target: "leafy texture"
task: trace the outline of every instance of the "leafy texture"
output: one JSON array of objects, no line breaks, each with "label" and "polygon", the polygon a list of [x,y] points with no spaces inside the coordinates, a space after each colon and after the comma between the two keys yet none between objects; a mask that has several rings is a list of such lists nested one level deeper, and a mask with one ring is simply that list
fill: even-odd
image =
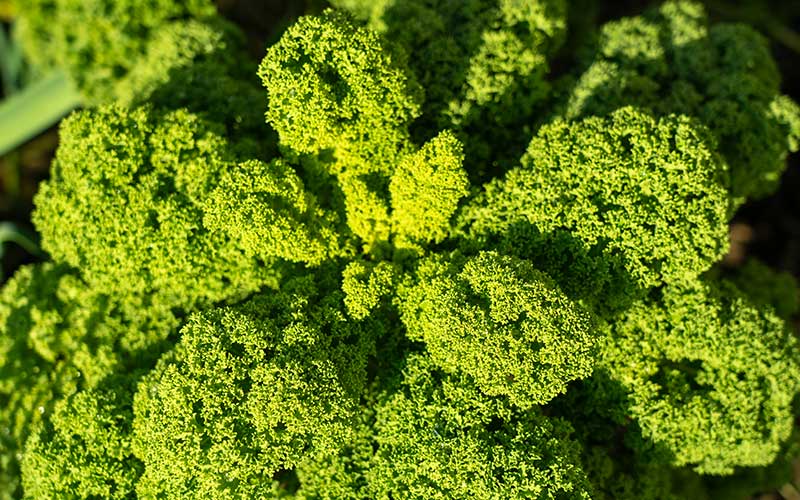
[{"label": "leafy texture", "polygon": [[[728,222],[743,199],[770,191],[800,130],[797,107],[778,93],[778,74],[761,37],[741,25],[708,26],[700,6],[675,0],[641,16],[606,23],[594,41],[579,32],[564,49],[566,4],[563,0],[335,0],[357,17],[334,9],[296,20],[268,50],[257,71],[266,92],[253,87],[241,33],[216,17],[210,2],[36,0],[20,7],[29,48],[41,52],[36,64],[65,67],[85,95],[88,109],[66,118],[50,178],[39,188],[33,220],[53,261],[24,267],[0,290],[0,498],[227,499],[685,499],[727,498],[780,483],[798,450],[795,420],[800,382],[800,349],[788,325],[798,310],[794,281],[754,262],[733,270],[720,265],[728,244]],[[560,49],[559,61],[581,60],[551,90],[549,66]],[[582,54],[570,49],[580,39],[590,44]]]},{"label": "leafy texture", "polygon": [[771,309],[753,305],[729,283],[714,283],[690,283],[664,288],[660,300],[644,302],[632,308],[610,327],[606,343],[601,349],[601,365],[630,392],[629,413],[641,426],[643,436],[668,449],[675,465],[693,465],[699,473],[730,474],[735,466],[757,466],[771,463],[793,428],[792,401],[800,386],[800,366],[794,337]]},{"label": "leafy texture", "polygon": [[686,278],[707,269],[726,252],[727,197],[725,188],[726,168],[715,152],[707,131],[693,120],[678,115],[657,119],[633,108],[623,108],[604,118],[591,117],[577,122],[557,121],[542,128],[532,141],[518,168],[512,170],[502,179],[489,183],[482,194],[464,212],[465,223],[476,237],[503,233],[518,224],[530,224],[543,233],[565,231],[591,249],[596,247],[613,262],[621,254],[625,270],[642,289]]},{"label": "leafy texture", "polygon": [[375,402],[376,414],[366,413],[355,438],[344,446],[340,453],[305,462],[298,467],[300,482],[299,498],[340,499],[383,498],[434,499],[460,498],[501,499],[528,498],[589,498],[587,482],[579,465],[578,448],[570,438],[571,429],[564,421],[547,419],[536,411],[521,411],[503,400],[487,397],[479,391],[468,377],[444,374],[436,368],[426,356],[416,353],[408,356],[400,378],[387,384],[391,392],[379,396]]},{"label": "leafy texture", "polygon": [[697,2],[671,1],[644,15],[611,22],[602,27],[594,53],[570,94],[563,115],[570,119],[591,115],[605,115],[624,105],[633,105],[646,108],[659,115],[679,113],[695,116],[708,127],[717,139],[721,151],[730,166],[732,195],[737,203],[748,197],[761,197],[773,191],[784,168],[787,152],[797,150],[800,136],[800,106],[779,93],[780,76],[765,39],[750,27],[738,24],[720,24],[709,27],[703,8]]},{"label": "leafy texture", "polygon": [[134,448],[145,464],[145,473],[136,490],[143,498],[255,498],[268,496],[275,486],[270,478],[283,469],[289,469],[306,456],[335,450],[349,436],[360,393],[366,381],[366,357],[374,345],[375,328],[346,321],[341,310],[341,294],[317,296],[311,280],[303,279],[285,285],[281,293],[256,297],[236,308],[222,308],[193,316],[184,328],[182,339],[173,356],[165,358],[140,386],[135,401]]},{"label": "leafy texture", "polygon": [[274,281],[269,265],[245,254],[241,248],[224,233],[211,231],[203,226],[202,207],[223,171],[229,168],[234,160],[218,127],[184,111],[164,113],[150,112],[145,108],[129,109],[108,107],[73,115],[62,124],[61,140],[51,180],[43,185],[35,200],[34,222],[42,235],[42,245],[54,258],[78,268],[89,283],[99,291],[121,294],[140,293],[149,294],[172,306],[190,309],[194,306],[242,296]]},{"label": "leafy texture", "polygon": [[511,0],[488,1],[484,0],[333,0],[333,4],[351,11],[408,53],[410,67],[425,89],[425,101],[422,118],[415,126],[420,137],[428,136],[443,128],[454,128],[465,145],[471,176],[491,173],[491,163],[515,161],[530,136],[530,126],[550,93],[548,58],[559,48],[565,36],[567,3],[562,0],[537,0],[522,2]]},{"label": "leafy texture", "polygon": [[587,475],[593,485],[592,498],[600,500],[683,500],[689,498],[696,500],[705,500],[709,498],[698,476],[688,471],[658,464],[638,463],[631,457],[609,456],[605,447],[588,447],[585,467]]},{"label": "leafy texture", "polygon": [[259,71],[269,97],[268,120],[279,134],[281,145],[300,153],[318,155],[320,168],[333,176],[343,196],[347,225],[360,238],[366,251],[373,251],[396,235],[396,246],[415,248],[417,244],[440,240],[447,234],[446,228],[460,198],[466,194],[467,178],[461,167],[463,159],[462,145],[450,132],[443,132],[417,150],[410,141],[409,124],[419,113],[419,86],[409,78],[400,57],[384,48],[382,40],[373,32],[357,26],[344,14],[329,10],[319,17],[303,17],[267,52]]},{"label": "leafy texture", "polygon": [[384,299],[392,295],[394,291],[394,285],[397,277],[395,271],[390,264],[383,262],[376,264],[372,264],[359,261],[353,261],[347,265],[342,276],[342,290],[345,294],[344,301],[348,314],[355,319],[362,319],[368,316],[373,310],[379,306]]},{"label": "leafy texture", "polygon": [[22,267],[4,286],[0,295],[0,423],[0,459],[3,465],[0,486],[5,495],[13,495],[17,487],[18,456],[27,438],[43,418],[50,415],[58,398],[72,394],[78,389],[98,386],[109,377],[132,368],[150,366],[167,346],[167,337],[178,322],[169,310],[144,297],[128,296],[122,301],[97,293],[65,266],[48,264]]},{"label": "leafy texture", "polygon": [[415,284],[401,295],[402,318],[411,339],[424,341],[434,363],[447,372],[462,371],[475,379],[476,384],[485,394],[493,396],[506,395],[512,403],[523,408],[545,403],[565,390],[568,382],[591,374],[594,339],[591,334],[588,315],[563,295],[547,276],[536,270],[528,262],[492,253],[482,253],[471,259],[456,259],[452,262],[434,260],[421,262]]},{"label": "leafy texture", "polygon": [[238,243],[247,255],[268,262],[276,257],[290,261],[316,264],[345,253],[347,249],[345,243],[341,241],[337,228],[340,224],[335,212],[326,211],[318,206],[314,196],[306,191],[302,181],[292,167],[277,158],[269,163],[250,161],[231,167],[223,173],[218,185],[210,195],[204,207],[204,225],[211,231],[227,232],[232,240]]},{"label": "leafy texture", "polygon": [[348,440],[342,442],[338,452],[308,457],[296,466],[296,473],[301,486],[294,498],[306,500],[362,500],[371,496],[373,480],[367,476],[374,453],[374,439],[373,435],[374,415],[372,410],[362,410],[354,424],[353,432]]},{"label": "leafy texture", "polygon": [[328,10],[322,16],[302,18],[286,32],[279,42],[270,48],[258,70],[269,96],[268,120],[279,134],[281,144],[299,153],[326,154],[331,159],[325,162],[327,171],[334,175],[344,195],[347,221],[352,231],[370,248],[373,243],[388,240],[391,228],[386,197],[388,179],[394,168],[397,157],[410,149],[407,124],[419,114],[419,89],[391,54],[383,50],[382,42],[374,32],[355,26],[345,15]]},{"label": "leafy texture", "polygon": [[[269,98],[267,118],[279,133],[282,144],[302,153],[315,153],[332,148],[343,161],[351,160],[364,169],[380,169],[407,139],[406,127],[419,112],[419,89],[408,77],[393,55],[383,50],[382,40],[373,32],[356,26],[343,14],[330,10],[319,16],[303,17],[286,31],[278,43],[269,48],[259,70]],[[373,167],[363,160],[372,160]]]},{"label": "leafy texture", "polygon": [[396,243],[400,246],[415,241],[427,243],[444,239],[448,232],[450,218],[455,211],[459,200],[467,194],[468,181],[465,173],[461,166],[463,159],[462,146],[452,134],[444,132],[423,146],[419,151],[404,158],[398,166],[389,185],[389,189],[393,211],[393,224],[399,239]]},{"label": "leafy texture", "polygon": [[130,439],[132,420],[131,398],[133,385],[128,381],[115,381],[112,391],[108,389],[83,391],[57,402],[52,414],[40,431],[28,439],[22,466],[23,487],[28,498],[99,498],[121,500],[131,498],[137,481],[143,469],[141,462],[133,456]]},{"label": "leafy texture", "polygon": [[263,100],[252,76],[257,64],[246,56],[244,36],[236,28],[217,16],[214,3],[209,0],[176,1],[172,0],[123,1],[109,0],[35,0],[19,2],[19,38],[37,72],[44,73],[57,69],[64,71],[82,96],[82,105],[91,107],[114,103],[129,107],[147,103],[162,109],[185,108],[205,118],[225,126],[227,135],[242,149],[253,155],[271,154],[275,148],[273,134],[263,122]]},{"label": "leafy texture", "polygon": [[800,293],[797,282],[793,276],[787,272],[777,272],[758,260],[751,259],[746,262],[730,277],[730,281],[746,294],[753,304],[760,307],[772,307],[777,315],[788,322],[800,309]]},{"label": "leafy texture", "polygon": [[209,19],[216,15],[216,9],[210,0],[177,1],[173,0],[148,0],[144,2],[137,0],[26,0],[20,3],[20,37],[29,60],[42,71],[56,67],[65,68],[90,103],[106,103],[116,97],[116,87],[121,78],[128,74],[148,51],[148,45],[160,30],[192,18]]},{"label": "leafy texture", "polygon": [[115,100],[123,106],[150,104],[161,109],[173,109],[186,108],[208,120],[225,125],[226,135],[234,142],[249,149],[250,153],[269,154],[274,147],[272,133],[265,124],[263,117],[265,110],[262,96],[252,75],[257,66],[244,55],[242,36],[217,18],[206,22],[195,20],[171,23],[158,30],[149,41],[145,52],[116,85]]},{"label": "leafy texture", "polygon": [[499,399],[486,398],[466,377],[443,375],[422,358],[411,355],[404,370],[404,378],[398,390],[378,406],[375,425],[378,450],[368,472],[373,498],[445,499],[450,498],[510,499],[527,497],[536,498],[589,498],[586,480],[578,464],[577,447],[569,438],[570,427],[560,420],[543,417],[536,411],[523,412]]}]

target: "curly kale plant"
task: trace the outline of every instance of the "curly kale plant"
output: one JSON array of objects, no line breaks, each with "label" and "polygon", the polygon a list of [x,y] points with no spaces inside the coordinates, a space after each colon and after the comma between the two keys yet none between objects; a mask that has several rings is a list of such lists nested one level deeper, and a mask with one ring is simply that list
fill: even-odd
[{"label": "curly kale plant", "polygon": [[595,340],[590,332],[590,321],[585,311],[561,293],[546,274],[537,271],[530,262],[489,252],[483,252],[461,264],[460,259],[442,263],[439,259],[421,261],[414,284],[406,291],[400,293],[400,309],[409,339],[424,342],[435,364],[447,372],[464,371],[484,393],[491,396],[507,396],[510,402],[523,409],[543,404],[564,391],[570,381],[588,376],[591,372]]},{"label": "curly kale plant", "polygon": [[469,235],[482,239],[506,235],[513,225],[525,224],[545,233],[565,231],[589,247],[600,246],[608,256],[620,256],[624,270],[640,288],[648,288],[676,281],[707,269],[724,255],[727,248],[726,231],[728,201],[726,188],[727,168],[714,149],[715,144],[705,128],[687,116],[673,116],[657,119],[635,108],[622,107],[606,118],[593,117],[571,122],[557,120],[542,127],[531,142],[518,167],[511,170],[503,178],[490,182],[464,212]]},{"label": "curly kale plant", "polygon": [[[549,70],[568,35],[566,1],[337,0],[337,9],[297,19],[249,71],[236,28],[218,19],[209,2],[37,0],[20,6],[28,48],[37,64],[63,66],[86,96],[87,108],[64,119],[50,178],[39,187],[33,220],[53,261],[23,266],[0,290],[0,498],[247,499],[684,499],[748,493],[783,480],[781,467],[798,454],[795,404],[800,390],[800,351],[790,324],[798,307],[795,281],[755,261],[733,271],[719,266],[728,249],[728,222],[743,201],[772,191],[800,134],[799,108],[779,91],[779,76],[763,38],[746,26],[709,25],[699,4],[675,0],[637,17],[606,23],[574,56],[579,66],[555,82]],[[249,86],[257,74],[265,88]]]},{"label": "curly kale plant", "polygon": [[92,107],[115,102],[127,106],[151,104],[164,109],[186,108],[196,113],[207,115],[244,139],[257,140],[257,135],[268,133],[263,121],[264,108],[252,74],[257,65],[245,55],[245,37],[233,26],[219,16],[212,0],[16,0],[19,17],[17,34],[34,71],[41,73],[62,70],[82,96],[83,105]]},{"label": "curly kale plant", "polygon": [[724,282],[711,284],[700,282],[664,287],[657,299],[644,301],[632,307],[609,326],[599,363],[630,392],[627,411],[640,425],[643,437],[670,451],[672,462],[677,465],[693,465],[700,473],[729,474],[738,466],[768,465],[791,433],[794,419],[791,406],[792,399],[800,388],[799,358],[795,339],[772,309],[755,306],[731,284]]},{"label": "curly kale plant", "polygon": [[800,145],[800,107],[779,91],[780,76],[765,39],[750,27],[738,24],[709,25],[701,5],[689,2],[670,2],[641,16],[607,23],[599,32],[597,44],[586,58],[586,70],[578,76],[561,115],[569,119],[593,115],[606,115],[625,103],[647,109],[659,115],[682,114],[693,116],[706,125],[717,139],[719,151],[730,165],[730,188],[734,202],[739,203],[747,197],[764,197],[776,188],[788,152],[797,150]]},{"label": "curly kale plant", "polygon": [[44,184],[37,195],[34,222],[42,235],[44,248],[56,259],[81,270],[82,275],[95,289],[111,294],[141,293],[174,307],[189,308],[248,294],[273,279],[272,261],[262,262],[246,254],[242,244],[225,233],[203,226],[204,210],[225,171],[233,169],[236,160],[222,128],[183,110],[163,113],[140,108],[108,107],[71,116],[61,126],[61,145],[54,161],[52,179]]},{"label": "curly kale plant", "polygon": [[[145,2],[134,0],[113,1],[109,0],[27,0],[20,3],[21,38],[34,67],[44,70],[56,67],[64,68],[88,100],[97,103],[120,97],[119,89],[123,88],[127,75],[138,73],[136,67],[145,61],[152,65],[157,59],[145,59],[151,46],[157,46],[162,32],[184,28],[194,20],[216,22],[216,10],[211,0],[193,0],[182,2],[171,0],[149,0]],[[212,45],[210,38],[204,42],[209,49]],[[176,46],[171,50],[180,54],[180,47]],[[198,50],[203,46],[196,43]]]},{"label": "curly kale plant", "polygon": [[418,138],[430,135],[443,128],[454,129],[464,143],[471,172],[476,176],[487,175],[498,163],[505,166],[517,160],[530,136],[532,116],[543,111],[552,86],[548,80],[549,60],[564,42],[567,20],[567,2],[563,0],[493,0],[332,0],[333,5],[347,9],[400,47],[409,57],[409,66],[426,91],[422,117],[414,125]]}]

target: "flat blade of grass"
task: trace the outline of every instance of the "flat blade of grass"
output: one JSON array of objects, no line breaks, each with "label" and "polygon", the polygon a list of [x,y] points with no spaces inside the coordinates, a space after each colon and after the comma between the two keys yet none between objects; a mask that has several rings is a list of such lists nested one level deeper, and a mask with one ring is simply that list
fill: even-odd
[{"label": "flat blade of grass", "polygon": [[23,69],[23,56],[21,48],[19,44],[15,43],[13,35],[16,25],[12,24],[8,32],[4,29],[0,28],[0,75],[2,78],[3,89],[3,94],[6,98],[17,92],[21,86]]},{"label": "flat blade of grass", "polygon": [[12,222],[0,222],[0,259],[3,255],[3,244],[7,242],[11,242],[15,243],[32,255],[37,256],[42,256],[42,252],[37,242],[35,236],[28,233]]},{"label": "flat blade of grass", "polygon": [[5,154],[53,125],[66,114],[81,104],[81,96],[63,72],[57,71],[28,86],[20,92],[0,103],[0,155]]}]

